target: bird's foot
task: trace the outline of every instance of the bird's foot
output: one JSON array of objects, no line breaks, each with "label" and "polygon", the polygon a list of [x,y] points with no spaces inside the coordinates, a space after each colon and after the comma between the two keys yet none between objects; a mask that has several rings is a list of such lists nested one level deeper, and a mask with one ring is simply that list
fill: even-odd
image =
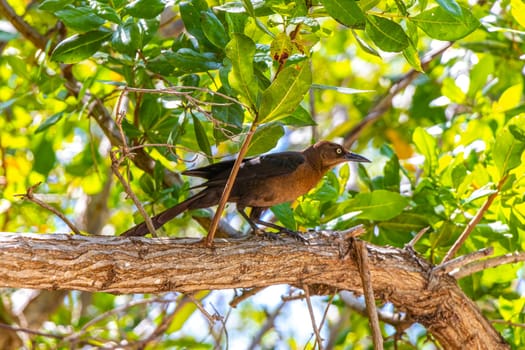
[{"label": "bird's foot", "polygon": [[288,235],[289,236],[300,242],[304,243],[308,243],[308,239],[304,237],[303,236],[300,232],[294,231],[287,229],[282,229],[284,230],[280,230],[279,233]]},{"label": "bird's foot", "polygon": [[282,240],[282,238],[278,233],[274,232],[270,232],[262,230],[258,230],[257,229],[256,234],[260,236],[264,239],[275,241],[280,240]]},{"label": "bird's foot", "polygon": [[283,240],[282,236],[283,234],[288,236],[296,240],[304,243],[308,243],[308,239],[304,238],[301,234],[302,233],[294,231],[287,229],[283,228],[276,232],[271,232],[258,229],[255,233],[266,239],[271,240]]}]

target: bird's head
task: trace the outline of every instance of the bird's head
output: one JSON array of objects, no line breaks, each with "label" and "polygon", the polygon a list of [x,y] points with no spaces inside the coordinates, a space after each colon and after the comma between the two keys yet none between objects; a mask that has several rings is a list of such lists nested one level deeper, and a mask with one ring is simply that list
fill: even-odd
[{"label": "bird's head", "polygon": [[315,144],[312,147],[315,153],[317,153],[322,168],[331,168],[341,163],[349,161],[358,162],[371,162],[367,158],[349,151],[342,146],[338,144],[332,142],[326,141],[320,141]]}]

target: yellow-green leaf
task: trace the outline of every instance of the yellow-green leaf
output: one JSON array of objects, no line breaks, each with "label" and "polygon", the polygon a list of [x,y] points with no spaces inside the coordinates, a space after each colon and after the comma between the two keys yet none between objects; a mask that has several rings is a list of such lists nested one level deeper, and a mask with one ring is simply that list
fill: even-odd
[{"label": "yellow-green leaf", "polygon": [[493,104],[493,111],[497,113],[502,112],[509,110],[518,106],[521,100],[523,87],[522,88],[522,84],[517,84],[512,86],[505,90],[498,100],[498,101]]},{"label": "yellow-green leaf", "polygon": [[232,88],[234,89],[254,108],[257,104],[258,87],[253,68],[253,60],[255,53],[255,43],[248,37],[242,34],[237,33],[232,35],[230,42],[225,46],[225,53],[232,63],[232,69],[228,77],[229,82]]},{"label": "yellow-green leaf", "polygon": [[523,27],[525,27],[525,2],[524,4],[522,0],[511,0],[511,13],[516,21]]},{"label": "yellow-green leaf", "polygon": [[301,62],[300,64],[287,67],[281,71],[277,77],[267,89],[263,92],[259,114],[259,122],[262,123],[274,121],[281,119],[293,113],[311,86],[311,71],[308,62]]}]

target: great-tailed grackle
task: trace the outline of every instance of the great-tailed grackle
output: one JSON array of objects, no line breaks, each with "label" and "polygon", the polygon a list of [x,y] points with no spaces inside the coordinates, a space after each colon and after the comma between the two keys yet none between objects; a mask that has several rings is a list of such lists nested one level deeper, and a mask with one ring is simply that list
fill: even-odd
[{"label": "great-tailed grackle", "polygon": [[[262,221],[259,217],[265,209],[274,205],[292,201],[305,194],[318,183],[327,172],[336,165],[347,161],[362,162],[370,162],[365,157],[350,152],[340,145],[326,141],[320,141],[300,152],[281,152],[243,159],[228,201],[236,203],[238,211],[250,224],[255,231],[258,224],[289,232],[280,226]],[[192,188],[206,188],[182,202],[151,218],[154,226],[158,228],[184,211],[190,209],[207,208],[218,204],[227,180],[234,164],[234,160],[228,160],[203,167],[184,171],[184,175],[194,176],[203,178],[207,181]],[[149,232],[144,222],[124,232],[122,236],[144,236]],[[247,207],[253,207],[249,217],[243,210]]]}]

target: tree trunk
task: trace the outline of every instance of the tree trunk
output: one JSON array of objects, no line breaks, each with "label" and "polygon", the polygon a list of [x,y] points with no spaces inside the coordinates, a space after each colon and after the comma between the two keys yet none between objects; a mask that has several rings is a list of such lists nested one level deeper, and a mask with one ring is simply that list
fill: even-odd
[{"label": "tree trunk", "polygon": [[[308,285],[311,293],[323,293],[344,290],[362,293],[361,283],[352,242],[336,238],[320,238],[307,245],[291,240],[278,241],[248,240],[216,240],[213,248],[206,248],[201,240],[161,238],[157,239],[90,236],[15,234],[2,234],[0,238],[0,286],[20,288],[96,291],[115,293],[157,293],[170,291],[187,292],[232,288],[264,287],[277,284]],[[410,319],[425,326],[445,349],[507,349],[508,345],[475,305],[459,288],[454,278],[448,275],[431,273],[432,265],[406,250],[367,244],[371,278],[375,296],[383,302],[392,302],[398,311],[406,312]]]}]

